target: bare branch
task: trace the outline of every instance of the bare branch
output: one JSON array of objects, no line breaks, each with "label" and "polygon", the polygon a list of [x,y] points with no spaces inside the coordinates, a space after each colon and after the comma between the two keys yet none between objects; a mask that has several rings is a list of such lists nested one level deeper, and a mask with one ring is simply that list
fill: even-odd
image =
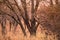
[{"label": "bare branch", "polygon": [[26,35],[25,28],[24,30],[22,23],[21,25],[21,21],[19,22],[14,18],[15,17],[6,13],[1,10],[0,11],[1,13],[0,14],[4,14],[9,16],[15,20],[20,26],[25,36]]}]

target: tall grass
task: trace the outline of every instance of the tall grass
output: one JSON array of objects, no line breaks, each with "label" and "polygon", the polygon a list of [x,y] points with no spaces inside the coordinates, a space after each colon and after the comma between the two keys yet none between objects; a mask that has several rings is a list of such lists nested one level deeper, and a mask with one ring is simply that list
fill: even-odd
[{"label": "tall grass", "polygon": [[[27,36],[24,36],[21,29],[19,25],[17,27],[15,33],[13,29],[15,28],[10,29],[12,30],[10,32],[9,30],[9,23],[7,23],[6,26],[6,34],[4,35],[2,35],[1,30],[2,32],[1,25],[0,26],[0,40],[58,40],[56,36],[56,35],[51,32],[47,32],[49,31],[43,29],[40,24],[38,28],[37,31],[36,36],[30,36],[29,32],[28,31],[26,27],[26,30]],[[13,25],[12,24],[12,26],[13,26]]]}]

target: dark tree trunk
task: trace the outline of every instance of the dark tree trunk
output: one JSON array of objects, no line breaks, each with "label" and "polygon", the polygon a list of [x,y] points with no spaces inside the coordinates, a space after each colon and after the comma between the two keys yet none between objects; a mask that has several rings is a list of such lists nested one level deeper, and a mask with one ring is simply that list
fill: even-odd
[{"label": "dark tree trunk", "polygon": [[36,35],[37,28],[36,25],[36,21],[34,17],[31,22],[31,25],[30,30],[31,28],[30,34],[32,35]]},{"label": "dark tree trunk", "polygon": [[30,35],[32,35],[36,36],[36,31],[35,27],[31,27]]}]

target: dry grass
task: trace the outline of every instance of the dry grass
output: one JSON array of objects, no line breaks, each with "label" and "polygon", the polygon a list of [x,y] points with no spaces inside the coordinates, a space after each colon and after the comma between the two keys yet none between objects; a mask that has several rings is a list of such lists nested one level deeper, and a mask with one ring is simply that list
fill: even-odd
[{"label": "dry grass", "polygon": [[38,28],[37,33],[37,35],[35,36],[30,36],[30,35],[27,29],[26,30],[27,36],[24,36],[21,29],[19,25],[18,26],[16,31],[15,34],[12,27],[12,31],[9,31],[9,23],[6,28],[7,29],[6,32],[7,32],[5,36],[3,34],[2,36],[1,29],[1,24],[0,27],[0,40],[58,40],[56,36],[56,34],[55,36],[52,32],[49,36],[49,33],[48,35],[44,33],[48,30],[43,30],[40,28]]}]

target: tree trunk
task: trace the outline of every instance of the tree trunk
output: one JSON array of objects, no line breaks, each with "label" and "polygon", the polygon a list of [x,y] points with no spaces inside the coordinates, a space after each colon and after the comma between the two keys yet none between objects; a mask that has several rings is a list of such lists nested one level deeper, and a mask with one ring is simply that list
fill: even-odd
[{"label": "tree trunk", "polygon": [[37,31],[36,24],[35,18],[32,18],[31,25],[30,30],[31,28],[30,34],[32,35],[36,35],[36,29]]},{"label": "tree trunk", "polygon": [[30,35],[32,35],[36,36],[36,28],[35,27],[31,27]]}]

